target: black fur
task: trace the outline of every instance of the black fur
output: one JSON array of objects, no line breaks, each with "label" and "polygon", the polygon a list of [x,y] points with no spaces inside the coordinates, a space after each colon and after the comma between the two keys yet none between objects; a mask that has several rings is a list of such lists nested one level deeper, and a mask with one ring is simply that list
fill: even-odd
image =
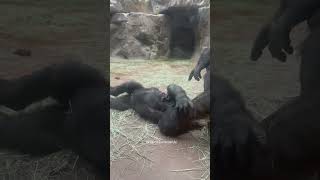
[{"label": "black fur", "polygon": [[68,62],[61,64],[53,65],[34,72],[30,75],[11,80],[1,80],[0,99],[0,104],[15,109],[21,109],[34,102],[49,97],[53,98],[60,103],[56,106],[49,106],[42,110],[30,113],[22,114],[18,117],[12,117],[13,121],[8,121],[4,120],[0,122],[0,129],[4,129],[1,137],[4,143],[0,145],[4,148],[11,148],[19,150],[26,153],[37,154],[44,154],[56,151],[62,148],[70,148],[98,168],[101,173],[106,177],[107,166],[106,153],[108,141],[106,137],[106,124],[108,105],[105,88],[109,86],[105,82],[104,76],[95,69],[87,65],[76,62]]},{"label": "black fur", "polygon": [[244,101],[239,92],[234,89],[228,81],[219,76],[214,74],[212,77],[213,81],[213,95],[211,101],[213,103],[212,116],[213,123],[211,132],[213,133],[211,137],[213,149],[213,167],[214,171],[213,173],[214,179],[223,179],[227,180],[236,179],[246,179],[252,175],[252,164],[255,160],[255,151],[263,147],[265,143],[265,136],[264,131],[246,108]]},{"label": "black fur", "polygon": [[300,76],[301,89],[300,95],[266,118],[262,123],[266,130],[267,136],[267,142],[270,153],[270,159],[272,166],[273,179],[305,179],[314,175],[314,173],[319,172],[319,156],[320,144],[317,140],[320,135],[318,130],[320,125],[317,113],[320,101],[319,92],[320,88],[319,71],[320,64],[319,60],[320,54],[320,49],[318,43],[320,39],[319,22],[319,13],[320,1],[315,0],[299,1],[287,1],[283,0],[278,11],[272,21],[261,30],[257,37],[251,53],[251,59],[256,60],[260,57],[264,48],[268,46],[271,53],[275,58],[285,61],[286,57],[284,52],[291,48],[289,34],[292,28],[300,22],[307,20],[310,28],[311,32],[302,45],[301,57]]},{"label": "black fur", "polygon": [[210,55],[210,48],[204,48],[201,53],[200,57],[195,68],[191,71],[188,80],[190,81],[192,78],[193,77],[198,81],[202,78],[201,75],[201,71],[205,68],[206,68],[206,72],[204,76],[204,91],[210,91],[210,59],[213,59],[213,53],[212,51]]},{"label": "black fur", "polygon": [[7,80],[3,79],[0,80],[0,104],[7,106],[15,110],[19,110],[36,101],[41,100],[50,96],[58,101],[62,104],[67,105],[69,100],[75,93],[79,88],[89,88],[94,87],[105,88],[106,84],[104,76],[95,69],[88,65],[84,64],[74,61],[69,61],[64,63],[49,66],[34,72],[32,74],[20,77],[16,79]]},{"label": "black fur", "polygon": [[[145,88],[140,84],[134,81],[130,81],[115,87],[111,87],[110,95],[117,96],[120,94],[127,92],[128,94],[114,98],[110,97],[110,109],[125,110],[131,108],[135,110],[141,117],[153,123],[158,124],[160,131],[164,134],[168,136],[177,136],[185,133],[191,130],[197,129],[201,127],[199,124],[193,121],[195,113],[195,108],[189,108],[193,106],[191,100],[187,96],[184,90],[180,87],[176,85],[168,85],[167,90],[168,94],[163,93],[159,89],[155,88]],[[199,116],[202,113],[198,113]]]},{"label": "black fur", "polygon": [[0,116],[0,147],[4,149],[11,149],[19,151],[29,154],[38,156],[55,152],[61,149],[63,142],[62,135],[63,131],[62,127],[64,122],[66,118],[66,115],[63,109],[60,105],[51,105],[40,109],[36,111],[28,112],[21,112],[16,115],[6,116]]},{"label": "black fur", "polygon": [[303,21],[308,20],[310,27],[317,27],[318,20],[311,18],[318,10],[320,6],[320,1],[316,0],[307,0],[303,1],[297,0],[280,0],[280,7],[276,11],[272,20],[263,26],[259,32],[255,40],[251,53],[251,60],[258,60],[262,54],[263,49],[268,46],[270,52],[273,57],[281,61],[286,61],[286,53],[292,54],[293,50],[289,35],[294,26],[298,24]]}]

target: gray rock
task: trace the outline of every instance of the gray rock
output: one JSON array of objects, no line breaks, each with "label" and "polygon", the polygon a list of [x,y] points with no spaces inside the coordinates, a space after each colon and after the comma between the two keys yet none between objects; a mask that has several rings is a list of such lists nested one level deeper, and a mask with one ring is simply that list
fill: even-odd
[{"label": "gray rock", "polygon": [[210,3],[209,0],[150,0],[150,5],[152,9],[153,12],[157,14],[171,7],[202,7],[209,6]]},{"label": "gray rock", "polygon": [[166,57],[169,51],[169,41],[170,27],[168,22],[168,18],[164,15],[156,15],[144,13],[118,13],[113,16],[111,22],[112,22],[111,26],[110,49],[111,56],[119,56],[123,58],[130,59],[140,58],[141,59],[156,59],[162,57]]},{"label": "gray rock", "polygon": [[199,38],[199,48],[201,49],[204,47],[210,47],[210,7],[201,7],[198,12],[199,16],[198,30]]},{"label": "gray rock", "polygon": [[123,8],[120,2],[121,1],[115,0],[110,0],[110,14],[111,16],[115,14],[116,13],[118,13],[123,12]]}]

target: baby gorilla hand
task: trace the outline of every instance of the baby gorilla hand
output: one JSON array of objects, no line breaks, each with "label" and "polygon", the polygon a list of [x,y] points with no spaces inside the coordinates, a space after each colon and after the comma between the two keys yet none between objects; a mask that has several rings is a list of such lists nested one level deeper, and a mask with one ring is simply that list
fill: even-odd
[{"label": "baby gorilla hand", "polygon": [[179,109],[178,110],[178,111],[182,112],[180,111],[184,112],[188,112],[189,109],[193,108],[193,104],[191,100],[186,96],[182,96],[184,97],[177,98],[176,101],[175,108]]},{"label": "baby gorilla hand", "polygon": [[238,119],[234,121],[223,122],[215,124],[213,131],[213,135],[214,159],[214,167],[217,174],[221,175],[246,173],[246,171],[251,167],[252,157],[253,152],[259,147],[264,146],[265,142],[265,135],[263,130],[258,128],[255,123],[244,120]]}]

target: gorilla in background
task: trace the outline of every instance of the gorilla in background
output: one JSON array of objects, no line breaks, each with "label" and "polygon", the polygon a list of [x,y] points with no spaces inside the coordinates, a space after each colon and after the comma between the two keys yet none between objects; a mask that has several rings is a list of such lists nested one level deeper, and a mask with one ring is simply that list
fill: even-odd
[{"label": "gorilla in background", "polygon": [[[202,78],[201,75],[201,71],[206,68],[206,72],[204,76],[204,91],[209,92],[210,90],[210,48],[205,47],[202,51],[196,66],[190,73],[188,80],[190,81],[193,78],[197,80],[198,81]],[[212,59],[213,57],[213,51],[212,53]]]},{"label": "gorilla in background", "polygon": [[135,110],[141,117],[159,126],[160,132],[167,136],[177,136],[202,127],[200,124],[194,121],[208,114],[206,104],[205,102],[208,101],[208,97],[198,96],[191,101],[184,90],[179,85],[172,84],[167,87],[167,95],[158,89],[153,87],[151,88],[145,88],[139,83],[134,81],[130,81],[117,86],[110,88],[110,95],[117,96],[123,93],[127,93],[127,94],[114,98],[110,96],[110,108],[120,110],[122,111],[131,108]]},{"label": "gorilla in background", "polygon": [[93,164],[105,178],[106,177],[107,165],[107,156],[106,154],[108,141],[105,134],[106,128],[107,109],[109,101],[105,89],[108,85],[105,81],[104,76],[95,69],[87,65],[77,62],[71,61],[62,64],[52,65],[19,78],[10,80],[0,80],[0,104],[16,110],[22,109],[34,102],[49,97],[54,98],[58,103],[33,112],[22,113],[21,115],[8,117],[8,119],[0,119],[1,138],[0,139],[2,148],[6,148],[13,149],[34,155],[45,154],[57,151],[62,148],[70,148],[79,155]]}]

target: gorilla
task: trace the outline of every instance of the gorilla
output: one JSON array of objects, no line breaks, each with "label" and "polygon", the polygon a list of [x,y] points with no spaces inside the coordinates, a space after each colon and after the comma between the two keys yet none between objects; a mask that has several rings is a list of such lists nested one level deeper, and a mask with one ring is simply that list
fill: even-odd
[{"label": "gorilla", "polygon": [[[202,51],[196,66],[190,73],[188,80],[190,81],[193,78],[197,80],[198,81],[202,78],[201,75],[201,71],[205,68],[206,68],[206,72],[204,76],[204,91],[209,92],[210,90],[210,48],[204,48]],[[212,54],[212,59],[213,57],[213,51]]]},{"label": "gorilla", "polygon": [[105,88],[106,82],[104,76],[99,72],[95,69],[85,64],[80,63],[75,61],[68,61],[61,64],[55,64],[33,72],[32,74],[27,75],[14,79],[8,80],[4,79],[0,79],[0,104],[11,108],[15,110],[19,110],[24,108],[28,105],[32,103],[48,97],[51,97],[55,99],[63,105],[66,105],[66,108],[68,108],[70,99],[75,93],[78,89],[85,88]]},{"label": "gorilla", "polygon": [[51,97],[57,101],[57,104],[49,105],[36,111],[19,113],[15,115],[3,118],[0,121],[1,147],[16,150],[33,155],[47,154],[58,150],[62,148],[70,148],[95,166],[104,177],[106,177],[107,169],[107,156],[106,154],[108,141],[105,134],[107,127],[106,121],[107,115],[107,109],[109,102],[105,88],[108,84],[105,81],[104,76],[95,69],[79,62],[69,61],[64,63],[49,66],[34,72],[32,74],[9,80],[0,79],[0,104],[16,110],[22,109],[32,103],[48,97]]},{"label": "gorilla", "polygon": [[[257,60],[262,54],[263,49],[268,46],[270,52],[273,57],[283,62],[286,61],[286,56],[285,52],[290,54],[294,51],[290,43],[290,32],[293,28],[295,26],[301,22],[307,20],[310,28],[316,27],[318,20],[313,18],[314,13],[315,14],[320,6],[320,2],[317,0],[308,0],[304,1],[296,0],[280,0],[280,6],[275,12],[273,17],[270,22],[266,23],[261,29],[256,37],[251,53],[251,60]],[[318,16],[314,16],[316,18]]]},{"label": "gorilla", "polygon": [[320,147],[320,143],[315,140],[320,136],[319,132],[320,124],[317,119],[319,116],[317,112],[320,103],[319,94],[320,87],[319,72],[320,63],[318,59],[320,56],[320,49],[318,45],[320,38],[320,30],[318,27],[320,24],[319,13],[320,1],[315,0],[299,1],[288,1],[282,0],[279,8],[271,22],[264,26],[258,34],[253,45],[251,56],[251,60],[258,60],[261,55],[264,48],[268,46],[268,48],[273,57],[285,62],[286,58],[286,53],[292,53],[293,49],[290,44],[290,39],[289,35],[294,26],[303,21],[307,21],[311,32],[303,42],[301,51],[300,80],[301,87],[299,96],[286,104],[265,119],[262,124],[266,131],[268,147],[271,155],[273,179],[304,179],[314,175],[317,171],[319,174],[320,157],[319,153]]},{"label": "gorilla", "polygon": [[[208,101],[208,98],[203,96],[198,96],[191,101],[184,90],[180,86],[173,84],[167,86],[167,95],[155,87],[148,88],[143,87],[140,83],[134,81],[130,81],[114,87],[111,87],[110,91],[110,95],[118,97],[110,97],[110,108],[120,110],[122,111],[131,108],[135,110],[141,117],[159,126],[160,132],[167,136],[177,136],[202,127],[200,124],[194,121],[208,114],[205,101]],[[128,93],[124,95],[118,96],[123,93]]]},{"label": "gorilla", "polygon": [[[253,177],[253,172],[258,171],[251,165],[254,164],[259,167],[265,166],[263,164],[259,164],[260,160],[263,160],[264,156],[265,138],[265,132],[261,125],[256,121],[250,111],[246,107],[243,99],[240,94],[230,83],[230,82],[212,71],[210,74],[210,59],[213,59],[213,52],[210,53],[210,48],[205,48],[201,53],[199,60],[195,68],[191,72],[189,76],[189,81],[193,77],[198,81],[201,77],[201,72],[205,67],[207,71],[204,77],[204,93],[208,94],[210,101],[213,106],[209,106],[210,118],[212,122],[210,125],[212,150],[213,160],[213,175],[214,179],[232,180],[233,179],[248,179]],[[210,96],[210,80],[212,85],[211,89],[212,95]]]}]

